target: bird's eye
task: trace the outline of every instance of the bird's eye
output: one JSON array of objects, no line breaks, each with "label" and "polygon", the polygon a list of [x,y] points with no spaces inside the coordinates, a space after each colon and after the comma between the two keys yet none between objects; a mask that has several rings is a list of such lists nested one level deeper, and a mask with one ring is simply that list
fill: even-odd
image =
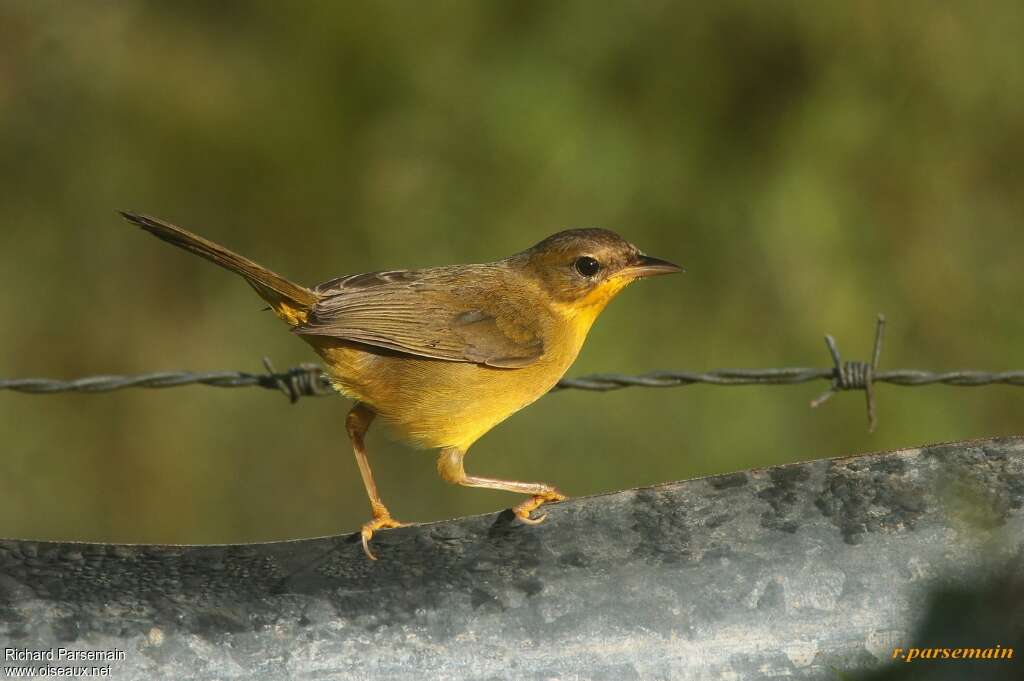
[{"label": "bird's eye", "polygon": [[601,264],[594,258],[587,256],[583,256],[575,260],[573,264],[574,269],[581,275],[585,277],[591,277],[597,274],[601,268]]}]

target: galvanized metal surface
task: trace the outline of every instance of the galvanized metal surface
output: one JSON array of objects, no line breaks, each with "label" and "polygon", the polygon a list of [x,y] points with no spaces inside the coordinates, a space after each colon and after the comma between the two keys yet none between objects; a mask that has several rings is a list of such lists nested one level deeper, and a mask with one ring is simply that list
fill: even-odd
[{"label": "galvanized metal surface", "polygon": [[[895,647],[909,646],[934,586],[978,584],[1024,567],[1024,438],[1010,438],[958,443],[745,472],[552,504],[547,522],[535,527],[519,526],[507,512],[381,532],[373,541],[380,561],[366,561],[353,535],[241,546],[131,546],[0,540],[0,648],[16,651],[123,651],[123,660],[82,662],[0,660],[0,666],[108,665],[117,679],[616,679],[841,679],[888,662]],[[1009,673],[1013,662],[989,662],[993,674]]]}]

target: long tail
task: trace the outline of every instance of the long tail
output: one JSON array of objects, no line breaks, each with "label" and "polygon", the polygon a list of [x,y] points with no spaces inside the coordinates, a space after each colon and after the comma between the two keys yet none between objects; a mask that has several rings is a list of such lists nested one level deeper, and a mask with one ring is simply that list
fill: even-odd
[{"label": "long tail", "polygon": [[280,317],[293,326],[305,322],[308,313],[318,298],[312,290],[297,284],[226,248],[177,226],[152,217],[125,211],[119,211],[124,218],[164,241],[194,253],[242,276],[273,309]]}]

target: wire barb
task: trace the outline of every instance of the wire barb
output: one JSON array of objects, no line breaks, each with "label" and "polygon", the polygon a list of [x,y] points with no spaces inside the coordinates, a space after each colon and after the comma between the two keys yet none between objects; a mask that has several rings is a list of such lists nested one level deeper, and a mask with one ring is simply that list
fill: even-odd
[{"label": "wire barb", "polygon": [[872,362],[850,361],[842,362],[834,336],[826,335],[825,340],[833,360],[832,384],[826,391],[810,402],[812,409],[823,404],[839,391],[850,390],[865,390],[869,432],[874,432],[877,424],[873,385],[879,364],[886,320],[883,314],[878,314]]},{"label": "wire barb", "polygon": [[264,357],[262,362],[268,374],[259,377],[261,387],[276,388],[289,398],[290,403],[296,403],[301,396],[320,396],[334,393],[328,378],[317,364],[304,363],[290,369],[283,373],[278,373],[273,366],[271,361],[268,357]]},{"label": "wire barb", "polygon": [[[641,375],[599,374],[560,380],[551,391],[574,389],[604,392],[630,387],[660,388],[704,384],[728,386],[743,385],[791,385],[826,379],[832,383],[827,391],[811,402],[812,408],[821,405],[836,393],[845,390],[865,390],[869,428],[873,432],[877,424],[873,385],[883,383],[912,387],[935,384],[965,387],[985,386],[998,384],[1024,387],[1024,371],[989,372],[972,370],[937,372],[909,369],[878,371],[886,321],[884,315],[878,315],[872,362],[842,361],[835,339],[829,334],[825,338],[833,363],[831,368],[794,367],[757,369],[729,368],[703,372],[681,371],[656,371]],[[133,387],[164,388],[195,384],[217,387],[241,387],[256,386],[279,391],[293,403],[301,397],[335,394],[330,381],[318,365],[302,364],[282,372],[276,371],[268,358],[263,358],[266,374],[238,372],[161,372],[132,376],[95,376],[69,380],[39,378],[19,379],[0,379],[0,389],[26,393],[47,394],[66,392],[98,393]]]}]

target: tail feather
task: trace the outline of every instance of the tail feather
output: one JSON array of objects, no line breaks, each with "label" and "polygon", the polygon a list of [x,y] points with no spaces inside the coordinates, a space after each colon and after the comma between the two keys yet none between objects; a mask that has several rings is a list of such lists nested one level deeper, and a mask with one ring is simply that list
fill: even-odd
[{"label": "tail feather", "polygon": [[242,276],[272,307],[278,315],[293,325],[304,322],[308,312],[318,298],[314,291],[290,281],[258,264],[220,245],[167,222],[148,216],[125,211],[119,211],[124,218],[164,241],[194,253]]}]

